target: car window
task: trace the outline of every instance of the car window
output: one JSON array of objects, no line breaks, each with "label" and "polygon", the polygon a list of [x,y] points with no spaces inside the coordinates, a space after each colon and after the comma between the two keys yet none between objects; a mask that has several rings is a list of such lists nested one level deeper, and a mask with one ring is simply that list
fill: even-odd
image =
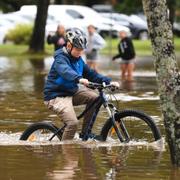
[{"label": "car window", "polygon": [[82,19],[85,17],[76,11],[74,10],[69,10],[71,9],[67,10],[66,9],[66,13],[72,17],[72,18],[77,19]]}]

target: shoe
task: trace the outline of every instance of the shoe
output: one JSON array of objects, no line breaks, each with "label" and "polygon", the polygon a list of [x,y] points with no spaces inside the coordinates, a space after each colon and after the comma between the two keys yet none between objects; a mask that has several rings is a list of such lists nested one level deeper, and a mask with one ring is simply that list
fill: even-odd
[{"label": "shoe", "polygon": [[93,133],[91,133],[87,136],[89,137],[84,137],[84,134],[80,133],[79,135],[79,139],[80,137],[81,139],[86,140],[90,138],[90,139],[94,139],[97,140],[102,141],[102,137],[100,135],[96,135]]}]

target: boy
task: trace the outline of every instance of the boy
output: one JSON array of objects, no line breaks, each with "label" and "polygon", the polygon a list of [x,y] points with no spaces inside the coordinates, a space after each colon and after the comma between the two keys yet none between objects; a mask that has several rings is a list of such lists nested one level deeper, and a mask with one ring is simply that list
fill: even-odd
[{"label": "boy", "polygon": [[[49,109],[55,111],[62,120],[67,125],[63,134],[62,140],[68,140],[73,139],[77,128],[78,121],[74,110],[73,105],[87,104],[88,107],[98,96],[94,91],[85,87],[83,88],[78,86],[79,82],[80,83],[86,86],[89,84],[89,80],[93,82],[100,83],[104,82],[108,84],[110,83],[115,86],[119,87],[119,84],[116,82],[111,82],[111,79],[107,77],[101,75],[96,72],[88,67],[83,61],[81,56],[87,44],[87,40],[85,34],[80,30],[75,28],[66,32],[66,38],[67,41],[66,46],[60,49],[55,52],[54,61],[48,75],[44,90],[44,97],[45,103]],[[87,123],[90,121],[94,111],[95,111],[95,108],[91,108],[91,110],[86,114],[84,118],[82,130],[82,135]]]}]

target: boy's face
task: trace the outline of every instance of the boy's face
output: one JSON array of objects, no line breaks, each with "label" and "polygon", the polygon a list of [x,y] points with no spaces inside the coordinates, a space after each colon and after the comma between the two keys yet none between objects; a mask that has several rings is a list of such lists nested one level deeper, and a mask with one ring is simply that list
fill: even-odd
[{"label": "boy's face", "polygon": [[83,53],[83,49],[78,49],[80,48],[73,47],[71,53],[72,56],[76,58],[79,58]]},{"label": "boy's face", "polygon": [[79,48],[73,47],[72,49],[72,44],[68,43],[67,42],[67,47],[70,51],[71,49],[71,54],[74,58],[78,58],[83,54],[84,50]]}]

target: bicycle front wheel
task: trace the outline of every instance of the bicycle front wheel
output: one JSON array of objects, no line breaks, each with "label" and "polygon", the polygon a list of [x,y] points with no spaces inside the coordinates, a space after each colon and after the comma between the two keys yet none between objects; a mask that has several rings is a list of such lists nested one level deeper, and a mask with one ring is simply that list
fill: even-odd
[{"label": "bicycle front wheel", "polygon": [[[61,140],[61,136],[60,134],[56,134],[56,133],[58,130],[58,128],[52,124],[44,122],[37,122],[39,123],[35,123],[29,126],[23,133],[20,138],[20,140],[24,140],[32,142],[44,142],[51,141],[53,142]],[[56,135],[53,138],[53,136],[55,133]],[[51,139],[52,137],[52,141]]]},{"label": "bicycle front wheel", "polygon": [[[159,130],[152,118],[146,114],[142,112],[135,110],[123,110],[125,111],[120,111],[115,114],[115,121],[118,128],[118,129],[122,135],[124,141],[128,142],[129,141],[134,141],[138,142],[141,141],[152,142],[161,139],[161,135]],[[109,118],[104,125],[103,127],[100,135],[101,135],[102,140],[113,139],[118,139],[116,132],[114,129],[111,118],[110,120]]]}]

